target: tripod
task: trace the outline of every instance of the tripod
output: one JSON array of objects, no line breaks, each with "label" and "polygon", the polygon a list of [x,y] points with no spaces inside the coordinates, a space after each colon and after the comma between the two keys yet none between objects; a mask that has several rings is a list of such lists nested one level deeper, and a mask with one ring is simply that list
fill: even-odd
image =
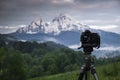
[{"label": "tripod", "polygon": [[85,64],[83,64],[80,71],[80,76],[79,74],[78,80],[83,80],[84,74],[85,76],[85,80],[90,80],[90,71],[94,77],[95,80],[99,80],[97,74],[96,70],[93,64],[94,62],[93,58],[91,56],[91,52],[85,52],[84,56],[85,62]]}]

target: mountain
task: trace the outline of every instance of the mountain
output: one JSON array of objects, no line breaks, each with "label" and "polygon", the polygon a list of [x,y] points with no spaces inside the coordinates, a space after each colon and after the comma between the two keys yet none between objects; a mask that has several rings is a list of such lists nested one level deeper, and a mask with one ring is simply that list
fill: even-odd
[{"label": "mountain", "polygon": [[99,34],[101,38],[101,47],[100,49],[105,52],[105,51],[118,50],[120,51],[120,35],[115,33],[109,32],[106,31],[93,29],[86,25],[81,24],[81,23],[73,18],[66,14],[60,14],[60,15],[54,18],[53,19],[51,22],[45,22],[41,19],[38,19],[32,22],[30,25],[20,28],[15,32],[10,34],[11,35],[15,37],[19,40],[21,40],[36,41],[40,43],[43,42],[50,41],[54,41],[54,42],[62,44],[71,48],[78,48],[76,47],[80,46],[80,36],[83,31],[87,29],[91,30],[90,31],[99,33]]},{"label": "mountain", "polygon": [[[79,36],[81,32],[87,29],[93,30],[89,27],[89,26],[81,24],[81,23],[70,16],[66,14],[60,14],[60,15],[54,18],[53,19],[52,21],[48,23],[49,22],[45,22],[41,19],[38,19],[34,21],[32,21],[30,25],[20,28],[14,33],[10,34],[12,35],[19,39],[24,40],[33,40],[42,42],[45,41],[53,41],[67,45],[71,45],[76,43],[77,45],[79,42]],[[71,40],[72,37],[71,36],[75,37],[77,38],[73,38],[76,40]],[[69,40],[71,41],[66,41]]]},{"label": "mountain", "polygon": [[57,35],[63,31],[75,31],[88,29],[90,28],[86,25],[82,25],[79,21],[77,21],[68,15],[66,14],[60,14],[59,16],[54,18],[50,23],[46,22],[45,23],[42,19],[38,19],[34,21],[29,25],[25,27],[23,27],[17,30],[18,33],[22,33],[31,34],[41,33],[50,34]]},{"label": "mountain", "polygon": [[96,32],[100,34],[101,38],[101,41],[103,45],[101,46],[106,46],[107,44],[110,45],[119,46],[120,44],[117,43],[120,43],[120,35],[115,33],[109,32],[104,31],[100,30],[91,29],[89,26],[81,24],[81,23],[73,18],[67,14],[60,14],[60,15],[54,18],[53,19],[52,21],[48,23],[49,22],[45,22],[41,19],[38,19],[34,21],[32,21],[30,25],[20,28],[14,33],[11,34],[19,39],[23,40],[27,40],[44,41],[53,41],[67,45],[72,45],[77,44],[79,43],[79,39],[81,32],[82,32],[87,29],[91,30],[92,32]]}]

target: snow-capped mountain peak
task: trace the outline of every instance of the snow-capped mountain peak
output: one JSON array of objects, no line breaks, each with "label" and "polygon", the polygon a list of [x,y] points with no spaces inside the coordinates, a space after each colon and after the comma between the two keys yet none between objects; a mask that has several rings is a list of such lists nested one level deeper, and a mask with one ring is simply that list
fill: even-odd
[{"label": "snow-capped mountain peak", "polygon": [[60,16],[56,17],[52,20],[53,24],[56,24],[61,31],[67,31],[76,30],[89,29],[89,27],[80,23],[80,22],[76,20],[69,15],[65,14],[60,14]]},{"label": "snow-capped mountain peak", "polygon": [[41,20],[40,18],[36,20],[31,23],[31,26],[40,26],[42,23],[42,18]]},{"label": "snow-capped mountain peak", "polygon": [[58,21],[56,22],[63,23],[59,21],[71,22],[73,20],[71,16],[66,14],[60,14],[60,15],[56,17],[51,21],[53,22]]},{"label": "snow-capped mountain peak", "polygon": [[34,21],[29,25],[25,27],[18,29],[17,32],[22,33],[32,34],[41,33],[51,33],[55,35],[58,35],[60,32],[65,31],[76,31],[80,30],[89,29],[89,27],[85,25],[83,25],[78,21],[71,17],[70,15],[66,14],[60,14],[60,15],[56,17],[49,23],[45,22],[41,19],[40,18],[35,20],[36,21]]}]

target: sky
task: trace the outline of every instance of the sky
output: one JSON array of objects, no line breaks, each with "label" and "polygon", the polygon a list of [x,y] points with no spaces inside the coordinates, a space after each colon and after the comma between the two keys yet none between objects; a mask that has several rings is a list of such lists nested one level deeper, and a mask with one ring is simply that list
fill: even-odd
[{"label": "sky", "polygon": [[120,34],[120,0],[0,0],[0,33],[4,33],[11,30],[11,31],[15,29],[21,25],[28,25],[34,20],[38,18],[42,18],[45,21],[52,21],[52,19],[62,13],[65,13],[70,15],[82,23],[87,25],[91,27],[91,28],[100,29],[113,32],[118,33]]}]

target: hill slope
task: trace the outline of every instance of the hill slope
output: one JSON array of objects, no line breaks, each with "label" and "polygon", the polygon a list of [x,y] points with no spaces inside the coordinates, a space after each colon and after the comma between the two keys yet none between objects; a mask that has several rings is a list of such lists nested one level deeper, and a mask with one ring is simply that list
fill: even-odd
[{"label": "hill slope", "polygon": [[[120,71],[119,73],[120,68],[119,65],[120,67],[120,62],[116,62],[118,63],[113,63],[111,64],[98,67],[97,68],[98,76],[100,80],[120,80],[119,75],[120,77]],[[79,75],[79,71],[74,71],[70,72],[59,74],[49,76],[41,77],[30,79],[28,80],[77,80]],[[93,79],[93,76],[91,76],[91,79]]]}]

